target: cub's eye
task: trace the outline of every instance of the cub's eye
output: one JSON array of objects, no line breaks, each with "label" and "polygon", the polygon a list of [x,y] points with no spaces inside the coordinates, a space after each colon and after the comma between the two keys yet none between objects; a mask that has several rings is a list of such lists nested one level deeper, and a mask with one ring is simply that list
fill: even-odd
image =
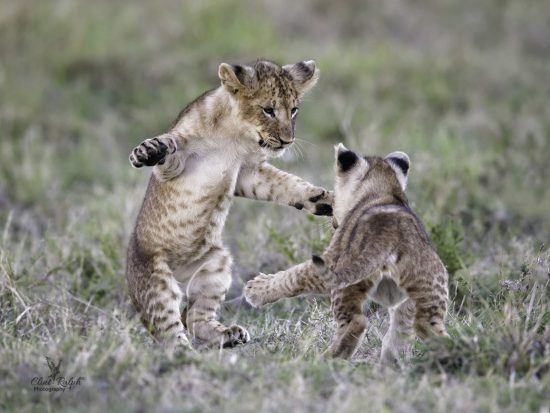
[{"label": "cub's eye", "polygon": [[275,113],[273,108],[271,107],[262,107],[263,111],[266,115],[271,117],[275,117]]},{"label": "cub's eye", "polygon": [[296,116],[297,112],[298,114],[298,109],[297,107],[293,107],[291,110],[291,115],[292,117]]}]

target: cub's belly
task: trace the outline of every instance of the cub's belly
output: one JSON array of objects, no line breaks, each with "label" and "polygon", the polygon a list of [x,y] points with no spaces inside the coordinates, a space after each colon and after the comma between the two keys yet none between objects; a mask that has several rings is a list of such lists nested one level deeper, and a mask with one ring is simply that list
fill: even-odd
[{"label": "cub's belly", "polygon": [[238,172],[237,168],[209,168],[196,162],[186,163],[186,168],[180,176],[170,181],[164,182],[156,182],[151,194],[156,201],[143,206],[148,219],[144,224],[142,233],[148,233],[147,238],[151,240],[156,250],[163,249],[175,261],[187,261],[198,258],[214,245],[221,245],[222,239],[221,235],[232,200]]}]

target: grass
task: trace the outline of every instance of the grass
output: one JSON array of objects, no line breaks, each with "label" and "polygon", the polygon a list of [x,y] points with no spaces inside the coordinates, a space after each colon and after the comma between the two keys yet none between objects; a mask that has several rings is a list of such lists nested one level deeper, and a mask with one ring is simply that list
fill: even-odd
[{"label": "grass", "polygon": [[[550,154],[550,52],[549,9],[543,0],[520,3],[496,1],[351,2],[348,8],[325,0],[311,0],[297,3],[237,1],[141,3],[132,7],[110,2],[1,2],[0,19],[0,411],[336,411],[547,412],[550,407],[549,249],[550,219],[547,165]],[[226,225],[226,240],[235,256],[234,283],[222,318],[247,326],[253,338],[251,344],[231,350],[169,355],[153,344],[131,307],[124,280],[125,246],[145,188],[148,172],[129,168],[127,152],[143,138],[163,131],[184,104],[215,83],[218,63],[247,61],[263,56],[285,63],[314,57],[322,71],[321,82],[304,103],[298,123],[298,148],[274,164],[320,185],[332,186],[332,145],[338,142],[372,155],[404,149],[413,161],[408,193],[451,275],[451,307],[447,321],[452,341],[415,342],[413,362],[401,369],[383,368],[376,362],[387,323],[385,311],[366,303],[370,326],[358,355],[351,363],[322,357],[333,331],[328,301],[320,297],[285,300],[258,312],[238,300],[244,282],[259,272],[276,272],[321,251],[331,237],[329,221],[284,207],[236,199]],[[82,385],[59,394],[33,391],[32,377],[49,375],[44,356],[61,361],[61,374],[85,378]]]}]

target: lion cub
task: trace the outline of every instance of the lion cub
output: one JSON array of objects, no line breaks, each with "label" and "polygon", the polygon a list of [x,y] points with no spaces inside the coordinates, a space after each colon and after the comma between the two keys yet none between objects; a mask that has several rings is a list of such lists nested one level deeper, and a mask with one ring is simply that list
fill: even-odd
[{"label": "lion cub", "polygon": [[249,303],[257,307],[288,297],[309,293],[329,294],[337,328],[329,351],[335,356],[349,358],[354,354],[365,333],[367,320],[362,310],[363,302],[367,297],[390,309],[390,326],[383,340],[381,357],[384,362],[391,361],[407,350],[409,338],[414,330],[419,337],[424,338],[431,334],[446,335],[444,320],[448,298],[448,277],[446,269],[431,244],[419,218],[410,208],[405,193],[410,161],[404,152],[394,152],[385,157],[362,157],[340,144],[335,147],[336,163],[333,224],[337,229],[328,248],[321,257],[317,257],[273,275],[261,274],[246,284],[245,297]]},{"label": "lion cub", "polygon": [[[300,62],[282,67],[270,61],[258,61],[252,65],[231,65],[222,63],[219,67],[220,86],[205,93],[185,108],[167,133],[146,140],[132,151],[130,160],[134,167],[155,166],[129,243],[126,275],[131,297],[144,322],[159,339],[170,344],[189,345],[186,331],[200,342],[229,347],[249,341],[249,333],[240,325],[226,326],[218,321],[218,313],[232,279],[231,272],[232,260],[230,252],[223,242],[223,228],[234,196],[285,204],[320,215],[332,215],[332,193],[276,168],[267,162],[269,157],[278,156],[293,144],[300,101],[304,94],[316,84],[319,72],[313,61]],[[187,300],[186,310],[182,313],[183,287]]]}]

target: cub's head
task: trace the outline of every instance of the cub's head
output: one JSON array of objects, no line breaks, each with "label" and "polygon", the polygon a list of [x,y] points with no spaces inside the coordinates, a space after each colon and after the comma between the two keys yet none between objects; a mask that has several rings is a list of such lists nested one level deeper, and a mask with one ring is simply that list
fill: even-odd
[{"label": "cub's head", "polygon": [[341,143],[335,146],[335,174],[334,197],[334,214],[333,225],[336,227],[355,204],[361,200],[367,202],[388,199],[406,199],[404,192],[406,188],[410,162],[408,155],[403,152],[393,152],[383,158],[375,156],[361,156],[346,148]]},{"label": "cub's head", "polygon": [[316,84],[319,74],[314,61],[305,61],[280,67],[275,63],[268,61],[258,61],[253,65],[230,65],[223,62],[219,67],[219,77],[223,86],[231,96],[236,101],[241,123],[247,126],[250,132],[246,138],[251,139],[269,155],[280,155],[284,149],[292,144],[295,138],[295,125],[301,97]]}]

